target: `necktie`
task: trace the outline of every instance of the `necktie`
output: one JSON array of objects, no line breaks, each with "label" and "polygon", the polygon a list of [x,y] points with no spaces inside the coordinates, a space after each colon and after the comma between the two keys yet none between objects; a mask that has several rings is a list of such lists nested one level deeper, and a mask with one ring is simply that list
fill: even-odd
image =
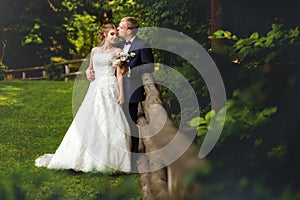
[{"label": "necktie", "polygon": [[125,41],[125,45],[130,45],[131,43],[131,41]]}]

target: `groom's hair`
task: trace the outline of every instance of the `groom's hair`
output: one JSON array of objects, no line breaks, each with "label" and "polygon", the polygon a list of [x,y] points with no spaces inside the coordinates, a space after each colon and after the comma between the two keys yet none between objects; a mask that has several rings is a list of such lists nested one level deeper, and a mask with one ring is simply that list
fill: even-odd
[{"label": "groom's hair", "polygon": [[127,28],[132,30],[133,35],[136,35],[137,31],[138,31],[139,25],[138,21],[133,17],[125,17],[121,19],[121,22],[125,22],[127,24]]}]

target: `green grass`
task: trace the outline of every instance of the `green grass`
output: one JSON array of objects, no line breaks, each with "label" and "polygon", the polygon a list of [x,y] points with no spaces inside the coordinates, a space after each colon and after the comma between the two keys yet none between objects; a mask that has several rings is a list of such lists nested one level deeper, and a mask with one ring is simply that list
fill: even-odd
[{"label": "green grass", "polygon": [[72,98],[73,82],[30,81],[26,82],[17,81],[15,82],[0,82],[0,153],[1,157],[0,164],[0,199],[29,199],[27,200],[42,199],[141,199],[140,185],[137,174],[112,176],[101,173],[85,173],[75,172],[71,170],[52,170],[35,167],[34,162],[37,157],[45,153],[53,153],[59,145],[73,118],[72,111]]}]

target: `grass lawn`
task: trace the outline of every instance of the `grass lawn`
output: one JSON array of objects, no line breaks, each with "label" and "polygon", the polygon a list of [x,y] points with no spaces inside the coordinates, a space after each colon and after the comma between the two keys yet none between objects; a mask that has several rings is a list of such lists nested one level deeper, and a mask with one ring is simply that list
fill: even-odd
[{"label": "grass lawn", "polygon": [[33,81],[25,81],[5,82],[0,82],[0,153],[1,157],[0,166],[0,199],[26,199],[30,200],[39,199],[125,199],[141,199],[140,185],[138,175],[134,174],[127,175],[113,176],[100,173],[85,173],[75,172],[71,170],[51,170],[43,168],[38,168],[34,166],[34,162],[37,157],[45,153],[54,153],[71,123],[73,117],[72,112],[72,102],[73,82]]}]

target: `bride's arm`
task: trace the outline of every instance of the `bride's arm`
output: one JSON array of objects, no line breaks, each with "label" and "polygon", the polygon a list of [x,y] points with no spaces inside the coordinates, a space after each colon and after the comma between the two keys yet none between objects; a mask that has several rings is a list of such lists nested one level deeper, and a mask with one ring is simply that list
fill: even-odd
[{"label": "bride's arm", "polygon": [[[116,74],[115,74],[117,79],[119,88],[120,94],[117,100],[118,104],[120,104],[121,105],[125,103],[124,89],[123,82],[123,70],[125,69],[123,69],[118,66],[114,66],[116,70]],[[116,48],[115,51],[115,53],[122,52],[122,49],[118,48]]]},{"label": "bride's arm", "polygon": [[91,50],[90,57],[89,65],[85,72],[86,74],[86,76],[89,81],[93,81],[95,79],[94,74],[93,64],[92,59],[94,52],[95,49],[94,48]]},{"label": "bride's arm", "polygon": [[116,75],[117,79],[120,92],[120,94],[117,101],[119,105],[120,104],[121,105],[125,103],[124,89],[123,84],[123,75],[119,66],[118,68],[117,66],[116,71]]}]

